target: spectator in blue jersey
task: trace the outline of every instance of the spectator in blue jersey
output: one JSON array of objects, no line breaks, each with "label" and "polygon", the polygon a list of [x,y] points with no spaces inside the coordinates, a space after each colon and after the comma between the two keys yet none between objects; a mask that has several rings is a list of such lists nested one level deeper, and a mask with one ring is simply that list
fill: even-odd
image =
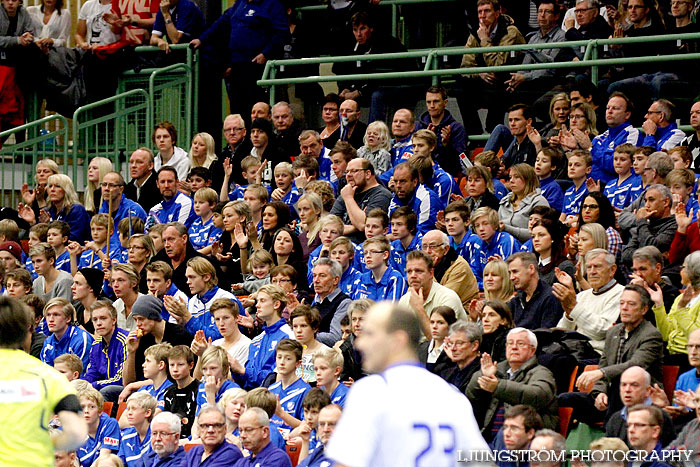
[{"label": "spectator in blue jersey", "polygon": [[593,168],[591,174],[591,178],[598,181],[602,184],[606,184],[616,176],[613,163],[615,147],[624,143],[628,143],[638,146],[641,139],[639,132],[629,121],[633,110],[632,102],[623,93],[615,92],[610,95],[607,105],[605,117],[608,128],[604,133],[595,137],[592,142],[591,153],[593,160]]},{"label": "spectator in blue jersey", "polygon": [[560,171],[564,163],[564,156],[562,152],[557,149],[549,147],[541,150],[538,154],[534,166],[539,182],[542,196],[548,201],[549,206],[561,212],[563,208],[564,193],[558,182],[555,180],[554,175]]},{"label": "spectator in blue jersey", "polygon": [[534,330],[535,329],[555,327],[564,313],[561,303],[553,294],[551,286],[542,281],[539,274],[537,257],[534,253],[519,252],[510,256],[507,260],[510,277],[517,292],[515,297],[509,301],[509,305],[512,312],[514,321],[516,326]]},{"label": "spectator in blue jersey", "polygon": [[93,337],[82,329],[72,325],[75,314],[75,309],[67,299],[60,297],[49,300],[44,308],[44,316],[51,334],[45,341],[41,353],[41,361],[51,366],[57,356],[66,353],[71,353],[77,355],[83,363],[83,369],[87,369],[90,359],[90,348],[93,342]]},{"label": "spectator in blue jersey", "polygon": [[248,155],[240,161],[240,168],[243,180],[241,184],[234,182],[232,178],[235,168],[238,172],[239,167],[226,160],[223,164],[224,177],[222,186],[220,192],[219,199],[223,202],[236,200],[244,198],[244,194],[247,188],[251,185],[260,183],[262,180],[262,165],[260,160],[255,156]]},{"label": "spectator in blue jersey", "polygon": [[201,466],[214,467],[221,467],[234,465],[236,461],[242,458],[242,453],[238,447],[226,441],[226,418],[219,408],[214,405],[203,408],[200,413],[197,420],[198,431],[202,444],[196,446],[185,454],[186,456],[181,465],[183,467],[197,467]]},{"label": "spectator in blue jersey", "polygon": [[275,350],[277,342],[284,338],[294,338],[293,331],[281,316],[288,301],[287,293],[280,286],[269,284],[260,288],[256,295],[256,318],[262,320],[264,324],[262,333],[257,335],[250,344],[249,357],[245,367],[236,361],[232,361],[231,368],[234,373],[234,378],[242,382],[242,386],[249,388],[258,388],[270,372],[274,370],[275,362]]},{"label": "spectator in blue jersey", "polygon": [[213,243],[221,238],[223,231],[214,225],[214,217],[213,208],[217,205],[218,197],[214,190],[210,188],[203,188],[196,191],[194,197],[194,211],[197,217],[188,230],[188,234],[190,242],[195,250],[202,254],[211,254]]},{"label": "spectator in blue jersey", "polygon": [[511,192],[501,200],[498,213],[501,223],[501,230],[510,233],[520,242],[525,242],[529,239],[528,223],[530,213],[535,206],[549,206],[548,202],[542,195],[537,176],[533,167],[524,163],[513,165],[509,170],[510,180],[508,182]]},{"label": "spectator in blue jersey", "polygon": [[[197,364],[202,370],[202,381],[199,385],[197,396],[197,408],[196,413],[198,416],[202,409],[208,406],[216,406],[222,396],[228,389],[239,388],[238,384],[230,379],[231,369],[231,361],[236,360],[229,356],[227,351],[222,347],[215,345],[209,345],[201,356],[201,364]],[[201,345],[204,336],[199,335],[195,337],[195,341],[199,340]]]},{"label": "spectator in blue jersey", "polygon": [[389,263],[390,259],[391,249],[388,239],[384,236],[379,236],[366,240],[363,244],[365,263],[368,271],[362,275],[360,287],[356,298],[367,298],[375,301],[388,300],[396,301],[406,292],[406,283],[402,272],[394,269]]},{"label": "spectator in blue jersey", "polygon": [[497,211],[499,208],[500,200],[494,193],[494,187],[490,172],[486,167],[476,165],[466,169],[467,184],[466,185],[466,196],[464,200],[469,208],[473,211],[481,207],[488,207]]},{"label": "spectator in blue jersey", "polygon": [[459,193],[459,188],[454,178],[443,170],[439,164],[435,161],[434,154],[438,142],[438,138],[435,133],[430,130],[418,130],[412,136],[412,140],[414,155],[408,160],[417,165],[422,183],[437,193],[444,206],[450,203],[452,193]]},{"label": "spectator in blue jersey", "polygon": [[491,176],[494,189],[493,193],[500,201],[509,191],[504,184],[499,178],[499,176],[504,167],[499,156],[493,151],[487,151],[485,150],[475,156],[473,162],[474,166],[481,166],[487,168]]},{"label": "spectator in blue jersey", "polygon": [[70,231],[70,227],[66,222],[60,221],[52,221],[49,225],[47,233],[47,243],[54,248],[56,258],[55,267],[60,270],[71,273],[71,266],[70,253],[67,248]]},{"label": "spectator in blue jersey", "polygon": [[432,86],[426,90],[426,101],[427,111],[421,116],[417,125],[418,129],[427,129],[437,135],[437,145],[433,153],[434,160],[449,173],[457,174],[462,171],[459,155],[466,151],[468,140],[464,126],[456,120],[446,108],[448,103],[447,90],[441,86]]},{"label": "spectator in blue jersey", "polygon": [[[102,203],[99,209],[99,213],[110,213],[114,221],[114,225],[118,225],[121,220],[127,218],[139,218],[146,222],[147,215],[143,208],[136,202],[125,197],[124,190],[126,184],[122,176],[117,172],[108,172],[103,178],[101,185],[102,195]],[[118,233],[115,229],[111,236],[111,242],[117,244],[119,240]]]},{"label": "spectator in blue jersey", "polygon": [[[321,240],[321,244],[309,254],[306,272],[306,277],[309,288],[312,286],[312,276],[313,266],[320,257],[328,255],[330,246],[332,241],[340,237],[343,233],[344,225],[341,219],[334,215],[331,214],[323,216],[319,222],[319,236]],[[358,266],[359,259],[363,256],[357,252],[358,247],[355,246],[356,250],[353,261],[354,265]]]},{"label": "spectator in blue jersey", "polygon": [[168,166],[163,166],[157,173],[157,182],[163,201],[157,204],[149,211],[147,223],[148,227],[156,223],[161,223],[178,222],[184,225],[188,228],[194,221],[196,217],[193,207],[193,200],[186,195],[178,191],[178,174],[175,168]]},{"label": "spectator in blue jersey", "polygon": [[78,392],[78,396],[85,420],[88,427],[88,436],[84,443],[75,451],[81,466],[92,466],[95,461],[102,455],[107,455],[118,452],[120,448],[120,442],[121,436],[118,422],[103,411],[105,400],[99,391],[91,387],[86,387]]},{"label": "spectator in blue jersey", "polygon": [[[624,143],[615,148],[613,163],[614,168],[617,178],[611,179],[605,186],[603,191],[613,207],[619,210],[623,209],[629,205],[633,200],[633,188],[641,183],[641,175],[632,174],[633,157],[637,148],[629,143]],[[589,191],[600,191],[601,184],[592,180],[587,183]]]},{"label": "spectator in blue jersey", "polygon": [[143,456],[143,460],[144,466],[151,467],[155,466],[162,467],[179,467],[186,457],[185,451],[183,447],[179,446],[182,424],[180,417],[170,412],[160,412],[153,417],[151,424],[151,450]]},{"label": "spectator in blue jersey", "polygon": [[[156,398],[158,406],[161,410],[164,406],[164,395],[168,388],[173,385],[169,378],[168,367],[169,369],[168,355],[172,349],[172,345],[166,342],[161,342],[147,348],[144,353],[144,362],[142,366],[143,372],[144,382],[132,383],[131,387],[127,386],[122,397],[126,397],[136,385],[141,385],[138,391],[146,392]],[[125,423],[124,416],[120,418],[121,426]]]},{"label": "spectator in blue jersey", "polygon": [[118,261],[121,257],[121,245],[112,241],[110,233],[114,230],[114,223],[110,216],[105,213],[101,214],[96,214],[90,221],[91,236],[92,240],[85,243],[84,248],[76,242],[70,242],[68,245],[68,250],[71,257],[71,273],[75,274],[78,269],[85,268],[93,268],[102,270],[103,266],[102,259],[107,257],[108,242],[110,243],[109,248],[109,256],[111,260],[115,259]]},{"label": "spectator in blue jersey", "polygon": [[291,462],[285,451],[274,446],[271,442],[271,438],[270,431],[277,428],[270,424],[270,420],[267,414],[263,409],[256,407],[251,407],[242,414],[239,421],[239,429],[241,442],[244,448],[250,452],[250,457],[242,457],[235,463],[235,467],[251,467],[262,465],[269,467],[291,467]]},{"label": "spectator in blue jersey", "polygon": [[141,461],[143,456],[147,454],[151,448],[151,437],[150,422],[154,416],[157,405],[156,398],[145,391],[140,391],[131,395],[127,400],[127,407],[124,413],[129,426],[121,431],[121,441],[118,454],[125,467],[137,467],[143,465]]},{"label": "spectator in blue jersey", "polygon": [[588,192],[586,182],[592,169],[592,158],[589,152],[585,150],[577,149],[567,153],[568,165],[567,174],[569,179],[573,182],[572,186],[568,188],[564,194],[563,209],[560,216],[560,220],[567,225],[571,225],[578,217],[583,199]]},{"label": "spectator in blue jersey", "polygon": [[19,216],[33,226],[38,219],[43,222],[53,221],[57,220],[66,222],[70,227],[69,239],[81,243],[89,238],[89,215],[80,202],[72,181],[67,175],[55,174],[48,177],[46,190],[48,194],[48,204],[43,211],[47,214],[37,216],[30,206],[20,204],[19,211]]},{"label": "spectator in blue jersey", "polygon": [[391,242],[391,251],[390,264],[400,272],[405,273],[406,259],[406,255],[411,251],[419,249],[422,243],[423,235],[416,231],[417,215],[408,206],[402,206],[393,211],[390,217],[391,233],[388,237],[393,239]]},{"label": "spectator in blue jersey", "polygon": [[415,118],[414,114],[411,110],[403,108],[396,111],[393,118],[391,130],[393,138],[390,142],[391,165],[394,167],[403,161],[408,160],[413,153],[412,135],[414,130],[415,122]]},{"label": "spectator in blue jersey", "polygon": [[[274,171],[275,188],[270,195],[270,200],[275,201],[280,201],[286,204],[291,212],[292,212],[301,194],[299,187],[297,187],[294,176],[294,168],[292,164],[288,162],[281,162],[275,166]],[[308,169],[306,175],[311,175]]]},{"label": "spectator in blue jersey", "polygon": [[96,338],[91,347],[88,366],[82,379],[88,381],[92,386],[100,391],[107,401],[116,402],[118,395],[123,389],[122,384],[123,366],[126,359],[126,344],[128,332],[117,327],[117,311],[108,300],[98,300],[90,308],[91,318],[95,331]]},{"label": "spectator in blue jersey", "polygon": [[329,396],[333,404],[344,406],[349,389],[347,386],[339,381],[339,377],[342,371],[344,364],[344,359],[342,353],[333,347],[320,350],[314,354],[313,359],[314,370],[317,378],[317,386],[324,390]]},{"label": "spectator in blue jersey", "polygon": [[329,248],[329,257],[339,263],[341,267],[342,274],[338,285],[339,289],[349,297],[353,298],[360,286],[362,273],[354,267],[354,263],[355,247],[351,241],[346,237],[339,237],[332,241]]},{"label": "spectator in blue jersey", "polygon": [[279,399],[281,408],[271,420],[271,428],[274,428],[287,437],[292,429],[297,427],[303,419],[303,412],[302,401],[311,387],[308,383],[298,376],[297,371],[301,367],[303,350],[302,344],[295,340],[289,339],[284,339],[278,343],[276,350],[276,381],[268,387],[269,391]]},{"label": "spectator in blue jersey", "polygon": [[317,441],[312,448],[310,438],[311,430],[307,429],[301,432],[302,445],[300,449],[299,459],[301,459],[298,467],[319,467],[327,464],[330,465],[334,462],[325,455],[325,446],[329,441],[342,414],[342,407],[335,404],[330,404],[320,409],[318,416],[318,424],[316,430]]},{"label": "spectator in blue jersey", "polygon": [[420,233],[424,233],[433,228],[434,228],[437,216],[437,212],[445,208],[435,192],[420,183],[419,173],[417,169],[408,162],[403,162],[397,166],[394,172],[394,177],[395,191],[389,207],[389,214],[397,208],[401,206],[407,206],[413,210],[418,215],[417,225],[417,229]]},{"label": "spectator in blue jersey", "polygon": [[686,215],[691,216],[693,222],[697,220],[697,216],[700,209],[697,194],[692,194],[696,183],[695,175],[691,169],[675,169],[669,173],[666,179],[666,184],[670,189],[674,199],[674,207],[681,203],[685,208]]},{"label": "spectator in blue jersey", "polygon": [[507,232],[500,230],[499,214],[491,208],[484,207],[478,209],[471,214],[471,226],[478,238],[474,240],[474,253],[470,259],[470,266],[476,277],[479,289],[483,290],[483,270],[486,264],[492,259],[498,259],[505,260],[520,249],[520,244],[517,239]]},{"label": "spectator in blue jersey", "polygon": [[320,134],[313,130],[306,130],[300,133],[298,140],[299,142],[299,150],[301,154],[312,156],[319,163],[319,174],[318,179],[334,182],[337,182],[337,176],[331,169],[330,149],[323,146]]},{"label": "spectator in blue jersey", "polygon": [[320,311],[321,321],[316,338],[322,343],[328,346],[333,346],[342,336],[340,322],[345,315],[352,299],[338,287],[342,273],[342,268],[338,262],[327,258],[319,258],[313,269],[313,286],[316,293],[312,305]]},{"label": "spectator in blue jersey", "polygon": [[216,269],[206,257],[199,256],[187,260],[186,276],[190,298],[186,305],[173,296],[166,295],[163,298],[166,309],[190,334],[194,335],[199,331],[203,331],[206,337],[214,340],[222,337],[217,328],[213,316],[209,313],[209,309],[216,299],[226,298],[237,303],[239,309],[244,310],[239,300],[231,293],[219,287]]},{"label": "spectator in blue jersey", "polygon": [[205,25],[204,16],[196,3],[190,0],[169,0],[167,4],[165,2],[161,2],[160,8],[155,18],[155,22],[153,26],[150,44],[158,47],[166,52],[170,51],[169,44],[174,44],[187,43],[196,38],[202,33]]},{"label": "spectator in blue jersey", "polygon": [[473,234],[470,227],[470,222],[471,210],[465,201],[459,200],[448,204],[444,211],[444,222],[446,230],[450,237],[450,246],[461,256],[468,261],[471,259],[473,252],[474,238],[470,239]]},{"label": "spectator in blue jersey", "polygon": [[665,99],[660,99],[653,102],[650,106],[645,116],[645,120],[642,126],[642,131],[646,134],[641,145],[652,146],[658,151],[667,151],[681,144],[685,137],[685,133],[679,129],[674,121],[674,114],[675,106],[669,101]]}]

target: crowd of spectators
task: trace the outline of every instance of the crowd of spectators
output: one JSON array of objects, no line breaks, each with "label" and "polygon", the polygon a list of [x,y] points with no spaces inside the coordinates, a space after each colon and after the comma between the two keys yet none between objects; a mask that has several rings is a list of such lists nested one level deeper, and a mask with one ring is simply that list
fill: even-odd
[{"label": "crowd of spectators", "polygon": [[[465,92],[457,95],[465,125],[447,110],[448,92],[438,85],[423,90],[427,112],[416,117],[398,83],[342,82],[338,93],[324,96],[307,87],[305,113],[320,115],[324,126],[312,129],[285,100],[268,106],[255,82],[266,60],[279,54],[298,26],[277,0],[236,4],[219,18],[206,18],[190,0],[167,1],[150,13],[91,0],[82,7],[76,43],[97,56],[108,52],[100,47],[147,38],[167,53],[169,44],[187,42],[205,49],[228,35],[228,51],[208,50],[221,60],[232,110],[215,134],[180,135],[173,124],[163,120],[152,129],[152,147],[131,148],[127,173],[116,172],[109,158],[89,160],[86,187],[77,187],[52,159],[37,161],[34,186],[23,185],[18,210],[4,209],[0,227],[0,271],[4,294],[22,300],[36,315],[30,352],[74,381],[88,427],[88,441],[74,453],[56,453],[68,465],[290,465],[285,446],[298,443],[303,465],[324,465],[324,450],[354,382],[366,375],[356,341],[362,338],[365,312],[374,301],[393,300],[415,312],[424,335],[418,356],[428,369],[456,387],[472,408],[483,437],[496,449],[513,450],[561,445],[560,407],[572,408],[572,419],[635,450],[695,450],[700,438],[700,239],[698,231],[700,101],[690,107],[691,135],[677,129],[677,106],[661,96],[668,83],[682,83],[686,69],[631,67],[609,71],[599,93],[584,76],[566,77],[552,71],[473,75],[459,80]],[[542,0],[525,12],[491,0],[477,0],[478,28],[472,28],[466,47],[694,31],[689,3],[674,0],[669,11],[643,0],[602,8],[593,0],[579,0],[569,14],[559,4]],[[374,18],[351,3],[334,7],[330,29],[351,26],[355,40],[337,41],[357,54],[403,50],[399,41],[375,34]],[[13,38],[7,49],[30,45],[38,34],[66,28],[59,1],[43,0],[43,18],[2,1]],[[523,54],[465,55],[461,66],[577,60],[576,52],[542,50]],[[486,103],[487,147],[470,153],[466,133],[483,131],[475,114]],[[610,47],[612,56],[650,55],[652,47]],[[40,53],[66,45],[58,37],[36,41]],[[386,63],[359,69],[342,72],[378,73]],[[633,125],[641,104],[647,108],[639,130]],[[678,369],[678,378],[664,378],[664,367]],[[362,122],[363,107],[370,109],[369,125]],[[226,145],[217,153],[215,140],[221,135]],[[567,385],[575,371],[574,392]]]}]

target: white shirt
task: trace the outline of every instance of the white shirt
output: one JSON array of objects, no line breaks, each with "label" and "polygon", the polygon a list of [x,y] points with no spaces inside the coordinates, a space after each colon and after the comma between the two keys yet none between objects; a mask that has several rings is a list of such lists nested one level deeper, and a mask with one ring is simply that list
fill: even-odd
[{"label": "white shirt", "polygon": [[71,27],[71,14],[69,10],[65,9],[61,10],[60,16],[57,9],[53,11],[49,19],[48,23],[44,24],[44,15],[39,5],[26,7],[26,11],[32,19],[36,30],[38,39],[50,38],[54,40],[54,47],[64,47],[68,45]]},{"label": "white shirt", "polygon": [[[112,304],[117,312],[117,327],[125,330],[128,332],[138,329],[132,313],[127,317],[125,313],[125,305],[123,299],[119,298]],[[137,299],[145,295],[141,293],[138,293]]]},{"label": "white shirt", "polygon": [[[429,317],[435,308],[441,306],[449,306],[455,311],[456,319],[467,320],[467,315],[460,298],[455,291],[434,281],[428,294],[425,298],[424,307],[426,313]],[[400,298],[399,303],[401,305],[410,308],[410,301],[411,291],[409,287],[408,292]]]},{"label": "white shirt", "polygon": [[89,44],[108,45],[118,41],[120,37],[112,32],[108,23],[103,19],[103,15],[110,12],[112,8],[111,2],[105,5],[101,4],[98,0],[89,0],[80,8],[78,19],[86,21],[87,30],[86,39]]},{"label": "white shirt", "polygon": [[[248,359],[249,353],[249,347],[251,340],[246,336],[241,334],[239,340],[232,346],[227,350],[229,356],[233,358],[238,361],[241,365],[245,367]],[[214,340],[211,345],[219,346],[226,349],[224,339],[224,338]]]},{"label": "white shirt", "polygon": [[158,152],[154,159],[154,170],[157,172],[163,165],[168,166],[172,166],[177,172],[179,181],[186,181],[191,168],[191,162],[186,151],[183,149],[178,147],[174,147],[174,151],[172,156],[168,162],[164,164],[160,152]]},{"label": "white shirt", "polygon": [[342,416],[327,447],[327,456],[339,463],[353,467],[410,466],[427,467],[493,465],[474,463],[458,463],[458,450],[466,457],[468,451],[489,449],[481,434],[468,399],[455,388],[415,363],[391,366],[381,374],[368,376],[356,382],[350,390]]}]

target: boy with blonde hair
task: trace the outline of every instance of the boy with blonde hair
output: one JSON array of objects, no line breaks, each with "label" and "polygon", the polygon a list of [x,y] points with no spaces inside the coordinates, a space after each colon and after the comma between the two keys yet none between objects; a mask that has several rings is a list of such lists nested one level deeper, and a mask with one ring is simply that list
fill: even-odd
[{"label": "boy with blonde hair", "polygon": [[339,381],[339,377],[343,368],[344,362],[343,356],[337,349],[331,348],[327,348],[314,353],[313,362],[317,380],[317,387],[321,388],[329,395],[332,404],[337,404],[343,407],[349,390],[347,386]]},{"label": "boy with blonde hair", "polygon": [[121,436],[119,426],[116,420],[103,413],[104,403],[103,396],[95,389],[91,387],[87,387],[78,391],[78,397],[83,411],[83,415],[88,425],[88,437],[84,444],[76,450],[77,455],[82,466],[91,466],[100,455],[107,455],[118,452],[120,448],[120,442]]},{"label": "boy with blonde hair", "polygon": [[250,256],[248,262],[248,269],[252,274],[246,274],[242,283],[232,284],[232,289],[236,295],[248,295],[256,292],[262,286],[270,283],[270,271],[275,265],[272,255],[266,250],[261,249],[253,252]]},{"label": "boy with blonde hair", "polygon": [[211,245],[221,237],[223,231],[214,225],[214,216],[213,209],[217,203],[217,193],[212,189],[207,187],[197,190],[194,195],[193,209],[197,216],[188,230],[188,238],[195,250],[204,255],[211,255]]},{"label": "boy with blonde hair", "polygon": [[142,456],[148,452],[151,448],[150,422],[155,414],[157,403],[156,398],[144,391],[133,393],[127,400],[127,407],[124,413],[128,422],[129,426],[121,431],[121,442],[118,455],[124,464],[129,467],[142,465],[141,460]]},{"label": "boy with blonde hair", "polygon": [[69,381],[78,380],[83,372],[83,363],[77,355],[70,353],[66,353],[55,358],[53,367],[65,376]]},{"label": "boy with blonde hair", "polygon": [[225,189],[229,186],[226,180],[230,180],[230,172],[235,168],[224,165],[225,172],[224,181],[220,195],[220,201],[232,201],[244,198],[244,193],[248,186],[255,184],[260,184],[262,180],[261,160],[257,156],[248,155],[242,159],[240,168],[242,169],[242,176],[248,183],[244,185],[240,185],[236,184],[234,188],[227,193]]}]

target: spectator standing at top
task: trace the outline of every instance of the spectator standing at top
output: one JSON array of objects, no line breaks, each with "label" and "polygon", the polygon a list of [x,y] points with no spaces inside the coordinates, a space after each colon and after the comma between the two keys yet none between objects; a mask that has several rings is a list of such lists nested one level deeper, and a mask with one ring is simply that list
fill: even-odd
[{"label": "spectator standing at top", "polygon": [[262,75],[266,61],[281,56],[283,44],[289,40],[290,33],[285,9],[281,2],[274,0],[249,0],[237,2],[223,13],[198,39],[194,39],[191,43],[195,48],[221,42],[222,37],[228,37],[227,56],[219,58],[225,67],[224,77],[229,97],[231,113],[247,114],[256,102],[266,100],[263,89],[258,87],[256,82]]}]

